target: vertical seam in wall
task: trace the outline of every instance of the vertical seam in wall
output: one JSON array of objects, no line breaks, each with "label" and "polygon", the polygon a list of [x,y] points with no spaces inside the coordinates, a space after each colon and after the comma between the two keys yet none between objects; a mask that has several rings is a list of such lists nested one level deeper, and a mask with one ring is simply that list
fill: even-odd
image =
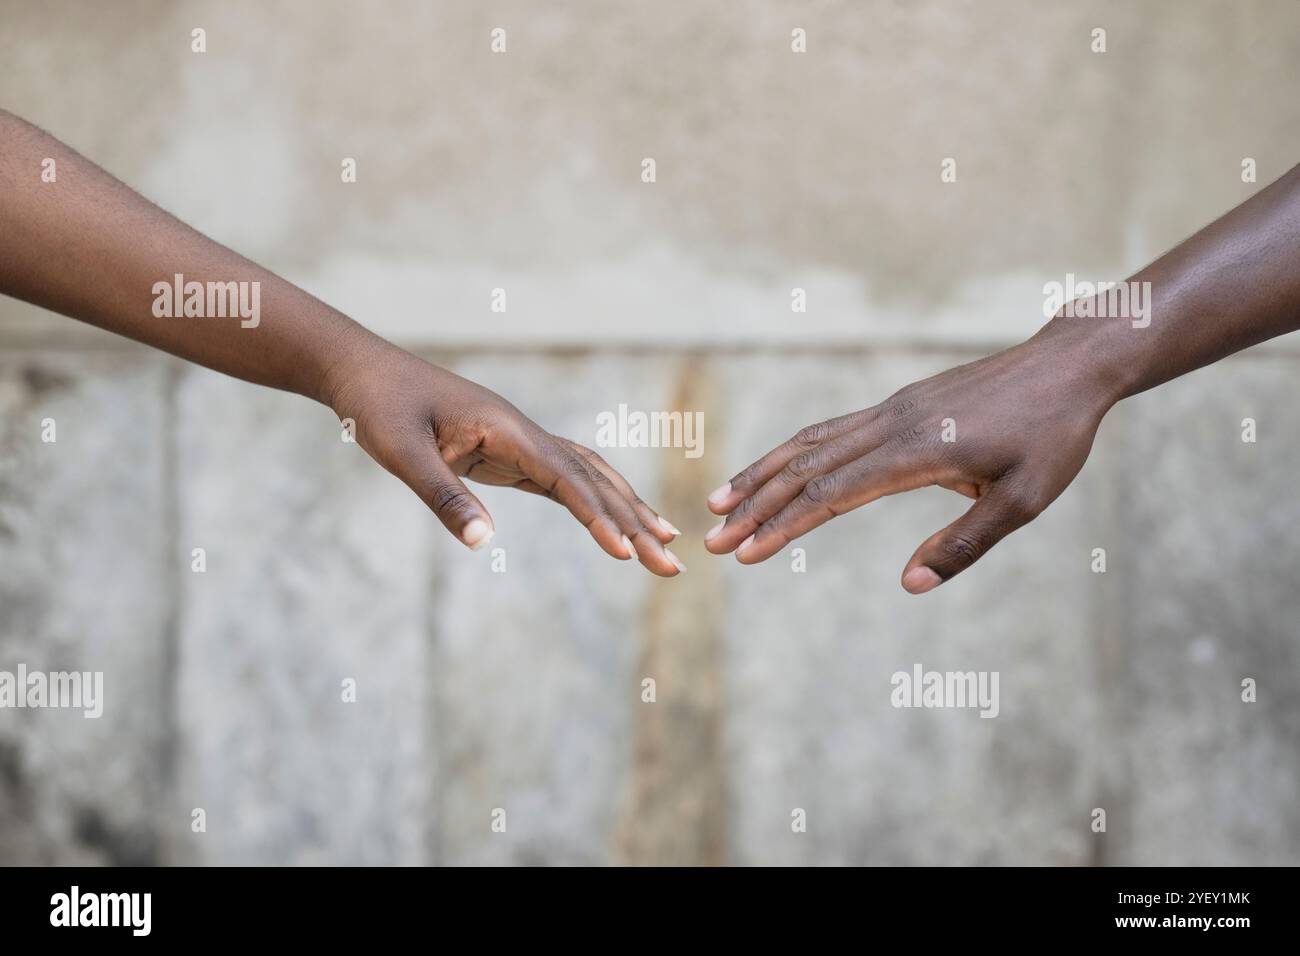
[{"label": "vertical seam in wall", "polygon": [[[165,590],[162,624],[162,647],[159,727],[161,731],[158,756],[161,785],[159,789],[161,819],[168,822],[179,809],[178,776],[180,693],[179,685],[181,644],[180,632],[186,583],[180,538],[178,418],[179,385],[183,371],[178,361],[168,358],[163,371],[161,403],[162,429],[161,453],[162,517],[162,539],[164,543],[164,578],[172,585]],[[182,831],[164,822],[159,835],[161,862],[176,864],[178,854],[172,834]]]},{"label": "vertical seam in wall", "polygon": [[[723,865],[728,858],[727,793],[723,755],[723,613],[718,604],[722,586],[721,561],[695,561],[681,578],[651,586],[641,632],[641,650],[630,698],[633,702],[632,752],[626,803],[615,833],[619,862],[635,865]],[[665,515],[681,524],[685,541],[700,541],[711,521],[699,506],[709,491],[708,473],[678,456],[667,459],[661,494]],[[688,354],[670,395],[671,410],[704,411],[707,424],[718,404],[701,355]],[[642,704],[639,683],[644,676],[656,679],[656,702]]]}]

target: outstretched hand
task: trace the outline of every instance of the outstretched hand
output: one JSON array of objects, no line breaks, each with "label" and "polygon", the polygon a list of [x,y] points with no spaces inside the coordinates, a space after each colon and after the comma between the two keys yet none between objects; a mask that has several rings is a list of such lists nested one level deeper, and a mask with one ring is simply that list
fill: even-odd
[{"label": "outstretched hand", "polygon": [[666,546],[679,532],[638,497],[627,481],[592,450],[544,431],[500,395],[376,338],[365,349],[352,350],[346,368],[332,368],[323,387],[325,399],[341,419],[354,419],[357,441],[376,461],[407,484],[459,540],[476,550],[484,546],[496,531],[487,509],[460,479],[513,488],[550,498],[565,506],[608,554],[619,559],[636,558],[653,573],[670,578],[686,568]]},{"label": "outstretched hand", "polygon": [[919,595],[969,567],[1005,536],[1035,518],[1070,484],[1087,458],[1100,420],[1114,400],[1106,381],[1090,372],[1080,337],[1058,325],[1050,325],[1024,344],[910,385],[876,406],[809,426],[756,461],[708,497],[709,509],[727,518],[706,535],[706,548],[715,555],[734,551],[741,564],[753,564],[772,557],[791,542],[833,518],[887,495],[931,485],[944,487],[976,500],[964,515],[923,542],[905,566],[901,580],[905,589]]}]

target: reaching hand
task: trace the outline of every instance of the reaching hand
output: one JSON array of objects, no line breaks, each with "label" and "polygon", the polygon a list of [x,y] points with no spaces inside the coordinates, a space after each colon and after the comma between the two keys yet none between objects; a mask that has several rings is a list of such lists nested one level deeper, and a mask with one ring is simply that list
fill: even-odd
[{"label": "reaching hand", "polygon": [[352,350],[346,367],[331,369],[325,389],[327,401],[340,417],[355,420],[357,442],[381,465],[408,484],[455,536],[474,550],[483,547],[495,532],[488,510],[460,480],[461,476],[486,484],[511,487],[558,500],[581,522],[606,552],[619,560],[635,557],[653,573],[671,578],[686,568],[666,546],[679,532],[641,500],[623,477],[592,450],[544,431],[501,396],[373,337],[365,348]]},{"label": "reaching hand", "polygon": [[937,484],[977,500],[963,516],[922,543],[904,568],[902,584],[910,593],[923,593],[970,566],[1005,536],[1035,518],[1068,486],[1085,462],[1100,420],[1113,401],[1108,384],[1089,372],[1074,331],[1051,325],[1022,345],[907,386],[877,406],[806,427],[708,496],[710,510],[728,517],[706,536],[706,548],[717,555],[733,551],[743,565],[767,560],[792,541],[833,518],[884,496]]}]

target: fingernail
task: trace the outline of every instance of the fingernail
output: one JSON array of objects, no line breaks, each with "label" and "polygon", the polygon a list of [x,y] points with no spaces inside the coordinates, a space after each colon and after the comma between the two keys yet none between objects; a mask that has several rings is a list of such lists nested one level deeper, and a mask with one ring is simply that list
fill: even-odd
[{"label": "fingernail", "polygon": [[681,532],[663,517],[659,515],[658,520],[661,526],[667,531],[675,536],[680,536]]},{"label": "fingernail", "polygon": [[493,530],[485,521],[476,518],[470,521],[461,532],[462,541],[472,550],[476,551],[481,549],[490,541],[494,534]]},{"label": "fingernail", "polygon": [[903,587],[912,594],[922,594],[941,584],[942,580],[936,572],[927,566],[918,566],[905,574],[902,580]]},{"label": "fingernail", "polygon": [[706,534],[704,539],[706,542],[714,539],[722,530],[725,526],[726,522],[724,521],[709,530]]},{"label": "fingernail", "polygon": [[685,572],[687,569],[683,562],[669,549],[665,547],[664,551],[666,555],[677,569],[680,572]]},{"label": "fingernail", "polygon": [[736,552],[737,557],[740,557],[743,553],[750,545],[754,541],[756,534],[752,534],[745,539],[737,549]]},{"label": "fingernail", "polygon": [[622,536],[622,540],[629,558],[636,558],[636,553],[631,541],[627,535]]},{"label": "fingernail", "polygon": [[716,489],[708,495],[708,499],[709,503],[720,506],[725,502],[732,490],[732,482],[728,482]]}]

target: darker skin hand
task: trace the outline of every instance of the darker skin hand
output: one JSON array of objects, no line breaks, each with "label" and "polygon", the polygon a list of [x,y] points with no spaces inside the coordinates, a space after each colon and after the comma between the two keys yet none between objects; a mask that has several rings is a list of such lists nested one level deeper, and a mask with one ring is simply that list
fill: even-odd
[{"label": "darker skin hand", "polygon": [[1023,345],[910,385],[878,406],[808,427],[754,463],[709,497],[709,508],[727,519],[706,537],[706,548],[717,555],[734,551],[742,564],[761,562],[822,523],[886,495],[930,485],[946,487],[976,500],[962,517],[924,541],[904,567],[903,586],[914,594],[926,592],[976,562],[1003,537],[1035,518],[1069,485],[1085,462],[1102,416],[1117,402],[1255,344],[1300,328],[1300,169],[1294,169],[1133,276],[1128,282],[1146,286],[1149,309],[1140,317],[1101,310],[1100,293],[1085,312],[1065,310]]},{"label": "darker skin hand", "polygon": [[1033,519],[1063,492],[1084,465],[1100,421],[1113,402],[1104,378],[1089,371],[1073,329],[1051,324],[1027,343],[907,386],[876,406],[806,427],[736,475],[708,499],[710,509],[727,517],[705,540],[712,554],[734,553],[743,565],[764,561],[828,520],[891,494],[937,484],[976,501],[964,515],[923,542],[903,569],[903,587],[922,594],[969,567],[1005,536]]}]

